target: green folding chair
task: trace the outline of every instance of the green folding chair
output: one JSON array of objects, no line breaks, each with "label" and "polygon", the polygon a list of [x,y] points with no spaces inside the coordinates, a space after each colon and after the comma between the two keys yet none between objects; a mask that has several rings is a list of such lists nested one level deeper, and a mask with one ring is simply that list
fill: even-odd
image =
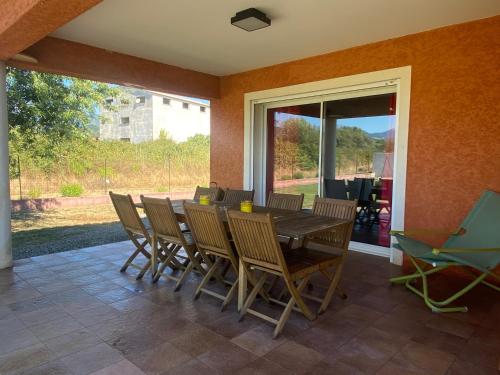
[{"label": "green folding chair", "polygon": [[[486,190],[456,232],[451,235],[441,248],[435,248],[423,242],[407,237],[410,232],[416,233],[419,231],[391,231],[399,243],[395,246],[406,254],[416,269],[415,273],[390,279],[391,283],[404,283],[407,288],[424,299],[426,305],[434,312],[466,312],[468,307],[445,307],[481,283],[486,285],[500,292],[500,287],[485,280],[489,275],[492,280],[500,281],[500,275],[493,272],[500,263],[500,194]],[[429,297],[428,286],[428,276],[452,266],[464,267],[473,277],[473,281],[462,289],[445,300],[437,301]],[[412,283],[418,278],[422,279],[422,290],[417,289]],[[420,266],[417,259],[429,265],[427,270]],[[477,270],[480,274],[472,272],[470,268]]]}]

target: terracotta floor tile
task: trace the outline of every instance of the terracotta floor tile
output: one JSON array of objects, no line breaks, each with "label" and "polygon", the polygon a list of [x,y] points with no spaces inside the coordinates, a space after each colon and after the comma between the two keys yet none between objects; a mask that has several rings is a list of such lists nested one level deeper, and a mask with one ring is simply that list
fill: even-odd
[{"label": "terracotta floor tile", "polygon": [[135,330],[122,334],[116,337],[111,340],[105,340],[109,345],[120,352],[124,355],[128,355],[146,351],[152,348],[154,348],[160,345],[165,341],[157,335],[145,329],[140,328]]},{"label": "terracotta floor tile", "polygon": [[75,375],[85,375],[96,371],[118,362],[124,359],[122,355],[116,350],[111,348],[109,345],[103,343],[64,357],[60,360],[67,366],[68,366]]},{"label": "terracotta floor tile", "polygon": [[48,323],[55,320],[64,320],[72,317],[58,305],[54,305],[23,313],[17,314],[18,318],[28,327],[41,324]]},{"label": "terracotta floor tile", "polygon": [[339,361],[326,362],[324,361],[313,367],[307,374],[310,375],[329,375],[333,374],[338,375],[365,375],[365,373],[358,369],[354,367],[348,365]]},{"label": "terracotta floor tile", "polygon": [[168,370],[162,373],[162,375],[209,375],[207,374],[215,375],[221,373],[217,370],[209,367],[197,359],[193,359],[185,363],[180,364],[175,367]]},{"label": "terracotta floor tile", "polygon": [[417,367],[410,364],[401,364],[396,361],[390,360],[377,371],[375,375],[403,375],[401,374],[410,375],[426,375],[428,374],[426,370]]},{"label": "terracotta floor tile", "polygon": [[48,322],[32,326],[29,327],[30,331],[34,333],[40,340],[44,340],[63,335],[76,330],[82,328],[83,326],[70,316],[56,320],[52,320]]},{"label": "terracotta floor tile", "polygon": [[497,375],[500,371],[493,368],[487,368],[471,363],[458,359],[453,362],[446,375]]},{"label": "terracotta floor tile", "polygon": [[168,342],[165,342],[145,351],[140,351],[140,350],[132,352],[125,356],[146,374],[160,374],[183,363],[190,361],[192,357],[186,353],[180,350]]},{"label": "terracotta floor tile", "polygon": [[369,327],[364,330],[357,336],[352,339],[347,343],[339,348],[337,360],[368,373],[374,373],[378,370],[392,357],[396,354],[407,341],[405,337],[395,335],[391,332],[383,331],[373,327]]},{"label": "terracotta floor tile", "polygon": [[57,360],[45,363],[39,366],[27,369],[15,375],[72,375],[73,373],[68,366],[61,361]]},{"label": "terracotta floor tile", "polygon": [[111,303],[126,299],[133,297],[136,294],[124,288],[118,287],[99,294],[95,294],[95,297],[105,303]]},{"label": "terracotta floor tile", "polygon": [[249,330],[242,334],[231,339],[231,342],[254,354],[261,357],[278,346],[284,343],[286,339],[282,337],[279,337],[275,339],[272,339],[273,329],[270,327],[259,327]]},{"label": "terracotta floor tile", "polygon": [[470,338],[475,329],[473,325],[449,318],[441,315],[437,315],[431,319],[426,323],[426,326],[440,331],[466,339]]},{"label": "terracotta floor tile", "polygon": [[243,349],[236,345],[229,342],[225,342],[212,348],[212,349],[198,356],[197,359],[210,367],[223,372],[233,373],[237,370],[245,366],[259,357]]},{"label": "terracotta floor tile", "polygon": [[293,372],[275,363],[263,358],[258,358],[258,359],[246,365],[242,368],[238,369],[237,372],[240,375],[253,375],[257,374],[262,375],[289,375]]},{"label": "terracotta floor tile", "polygon": [[102,343],[102,341],[97,336],[86,329],[79,329],[69,333],[42,341],[51,352],[53,358],[58,358],[81,351]]},{"label": "terracotta floor tile", "polygon": [[404,347],[401,352],[394,357],[394,360],[401,365],[412,365],[418,368],[420,368],[426,371],[430,374],[439,375],[445,374],[448,369],[456,358],[454,355],[416,343],[411,342]]},{"label": "terracotta floor tile", "polygon": [[97,371],[92,373],[91,375],[145,375],[145,373],[132,363],[127,360],[123,360]]},{"label": "terracotta floor tile", "polygon": [[33,368],[49,361],[51,358],[49,350],[43,344],[37,344],[32,346],[31,346],[0,356],[0,374],[5,375],[9,375]]},{"label": "terracotta floor tile", "polygon": [[484,337],[473,337],[468,340],[467,344],[463,346],[462,351],[456,356],[460,359],[486,368],[497,369],[500,364],[500,345],[496,345],[499,341],[485,339]]},{"label": "terracotta floor tile", "polygon": [[274,362],[283,367],[298,374],[302,374],[309,371],[324,359],[324,355],[319,353],[316,351],[300,344],[291,341],[287,341],[265,355],[264,358]]},{"label": "terracotta floor tile", "polygon": [[[165,279],[151,285],[149,275],[137,282],[134,268],[120,274],[119,268],[134,248],[130,241],[23,260],[16,263],[14,269],[0,272],[0,374],[64,374],[71,370],[75,375],[96,372],[100,374],[216,374],[226,372],[248,374],[308,373],[313,374],[412,374],[482,375],[498,373],[500,338],[500,303],[496,302],[498,295],[487,288],[478,287],[461,299],[471,308],[468,314],[433,314],[417,296],[400,286],[390,286],[386,279],[401,272],[400,268],[390,265],[386,259],[355,253],[349,255],[340,285],[350,296],[344,300],[334,298],[328,310],[312,322],[297,313],[292,314],[280,338],[272,340],[273,326],[249,315],[240,323],[234,302],[221,314],[219,301],[206,295],[193,302],[192,295],[201,277],[192,274],[178,293],[173,291],[173,282]],[[446,276],[436,280],[439,287],[433,293],[445,295],[462,282]],[[255,308],[277,316],[283,308],[258,300]],[[312,279],[315,287],[310,293],[319,293],[324,281],[319,274]]]},{"label": "terracotta floor tile", "polygon": [[1,332],[0,347],[0,355],[15,351],[23,348],[35,345],[40,343],[39,339],[29,330],[25,328],[13,331]]},{"label": "terracotta floor tile", "polygon": [[228,343],[228,341],[223,337],[201,326],[196,329],[176,337],[168,341],[174,346],[195,357],[200,355],[216,347],[216,346]]},{"label": "terracotta floor tile", "polygon": [[412,341],[425,345],[431,348],[437,349],[456,355],[462,350],[467,341],[466,339],[454,335],[429,328],[424,331],[420,332],[411,337]]}]

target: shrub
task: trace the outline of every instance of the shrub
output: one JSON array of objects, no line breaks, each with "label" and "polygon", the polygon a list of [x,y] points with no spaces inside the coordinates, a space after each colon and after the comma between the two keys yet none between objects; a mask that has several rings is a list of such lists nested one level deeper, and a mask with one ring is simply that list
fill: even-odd
[{"label": "shrub", "polygon": [[74,183],[76,184],[70,184],[62,185],[60,190],[63,197],[78,197],[82,195],[83,191],[83,187],[81,185]]},{"label": "shrub", "polygon": [[304,179],[304,173],[302,172],[295,172],[293,175],[293,179]]},{"label": "shrub", "polygon": [[41,197],[42,193],[41,189],[37,187],[33,187],[35,188],[30,189],[27,194],[30,199],[37,199]]},{"label": "shrub", "polygon": [[168,192],[168,191],[167,187],[163,186],[158,186],[156,190],[159,192],[163,193],[164,192]]},{"label": "shrub", "polygon": [[280,180],[290,180],[293,178],[289,175],[285,175],[281,176]]}]

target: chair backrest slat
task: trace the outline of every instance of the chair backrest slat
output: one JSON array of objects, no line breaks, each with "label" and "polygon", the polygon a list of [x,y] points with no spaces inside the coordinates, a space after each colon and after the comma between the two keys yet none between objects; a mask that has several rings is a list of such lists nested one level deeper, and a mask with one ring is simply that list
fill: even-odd
[{"label": "chair backrest slat", "polygon": [[234,210],[228,210],[227,213],[231,231],[239,256],[249,263],[257,264],[275,270],[283,272],[286,267],[278,240],[277,241],[276,231],[270,214],[244,213]]},{"label": "chair backrest slat", "polygon": [[304,194],[297,195],[293,194],[288,194],[270,192],[267,203],[266,207],[273,208],[291,210],[296,211],[300,211],[302,208],[304,198]]},{"label": "chair backrest slat", "polygon": [[193,200],[197,201],[199,200],[201,195],[208,195],[211,202],[212,201],[217,201],[221,199],[222,198],[223,190],[217,187],[205,187],[197,186],[196,189],[193,199]]},{"label": "chair backrest slat", "polygon": [[234,254],[231,247],[224,224],[220,215],[220,212],[218,207],[214,205],[204,206],[196,204],[184,202],[184,210],[187,218],[188,224],[198,248],[204,249],[224,255],[233,258]]},{"label": "chair backrest slat", "polygon": [[338,228],[328,231],[321,232],[309,237],[309,240],[318,240],[319,242],[331,244],[333,246],[347,250],[351,236],[357,208],[357,201],[332,199],[328,198],[321,198],[316,195],[313,205],[312,214],[351,221],[349,225],[344,225]]},{"label": "chair backrest slat", "polygon": [[158,237],[169,240],[172,242],[180,244],[184,244],[184,238],[182,231],[178,222],[170,200],[169,198],[164,199],[147,197],[141,196],[141,200],[145,211],[154,233]]},{"label": "chair backrest slat", "polygon": [[130,195],[126,195],[116,194],[112,192],[109,192],[110,197],[114,207],[120,220],[122,224],[126,230],[136,234],[143,235],[147,235],[147,231],[138,213],[132,198]]},{"label": "chair backrest slat", "polygon": [[243,201],[253,201],[254,194],[254,190],[249,191],[243,190],[226,189],[224,192],[224,196],[222,200],[225,203],[236,205]]}]

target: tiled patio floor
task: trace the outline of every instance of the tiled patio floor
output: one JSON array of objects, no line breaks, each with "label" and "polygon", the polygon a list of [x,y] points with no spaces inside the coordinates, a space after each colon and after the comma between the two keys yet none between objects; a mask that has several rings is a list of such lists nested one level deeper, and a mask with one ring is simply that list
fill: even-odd
[{"label": "tiled patio floor", "polygon": [[[390,265],[386,259],[351,252],[341,285],[350,297],[346,300],[334,299],[329,311],[312,323],[294,312],[280,339],[271,340],[271,326],[251,316],[238,324],[234,305],[224,312],[219,312],[219,301],[205,295],[195,302],[192,298],[196,275],[177,294],[172,291],[173,281],[162,280],[156,285],[151,285],[148,277],[136,283],[133,268],[124,274],[119,274],[119,267],[131,249],[129,243],[119,243],[17,261],[13,270],[0,271],[0,374],[210,374],[224,371],[240,374],[476,374],[497,374],[500,356],[500,297],[492,291],[481,287],[461,301],[469,304],[470,313],[445,315],[433,314],[423,307],[420,300],[402,287],[389,287],[387,277],[399,273],[399,268]],[[447,278],[441,284],[453,288],[461,281]]]}]

